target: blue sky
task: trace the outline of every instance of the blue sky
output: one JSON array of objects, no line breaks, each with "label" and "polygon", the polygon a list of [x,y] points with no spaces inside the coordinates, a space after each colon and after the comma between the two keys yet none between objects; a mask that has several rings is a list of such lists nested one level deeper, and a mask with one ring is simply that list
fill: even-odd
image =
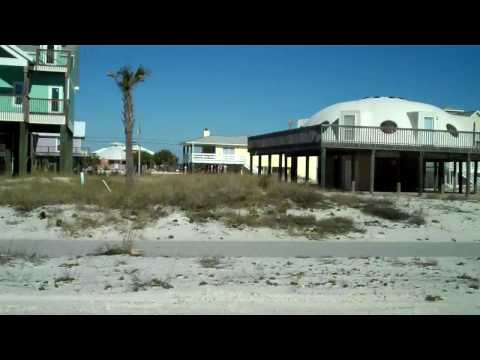
[{"label": "blue sky", "polygon": [[122,140],[124,136],[121,120],[121,96],[112,79],[106,76],[107,72],[128,64],[134,67],[141,64],[151,70],[151,77],[137,88],[134,93],[136,118],[142,122],[145,145],[155,151],[165,147],[178,152],[178,147],[171,145],[186,139],[201,136],[203,127],[208,127],[213,135],[251,135],[285,129],[289,120],[309,117],[324,107],[337,102],[372,96],[399,96],[404,98],[433,104],[441,107],[450,106],[471,110],[480,108],[480,46],[151,46],[81,46],[80,90],[77,94],[76,119],[87,121],[87,145],[94,150],[114,140]]}]

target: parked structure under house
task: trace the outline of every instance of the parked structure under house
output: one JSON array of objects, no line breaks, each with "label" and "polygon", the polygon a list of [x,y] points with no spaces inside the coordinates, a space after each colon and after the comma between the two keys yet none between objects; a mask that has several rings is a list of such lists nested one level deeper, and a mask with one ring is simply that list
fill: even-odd
[{"label": "parked structure under house", "polygon": [[[38,170],[46,170],[57,171],[59,168],[60,146],[60,133],[32,133],[32,140],[34,151],[34,160],[33,167]],[[89,149],[84,146],[86,130],[86,122],[76,121],[74,122],[73,143],[72,151],[73,161],[73,167],[78,173],[84,166],[83,159],[89,155]]]},{"label": "parked structure under house", "polygon": [[78,88],[79,72],[79,46],[75,45],[0,45],[0,174],[18,174],[23,175],[32,169],[36,154],[31,134],[37,133],[60,133],[59,170],[68,173],[72,171],[73,165],[73,158],[74,104],[75,92]]},{"label": "parked structure under house", "polygon": [[[438,108],[432,105],[411,101],[396,97],[380,97],[376,96],[332,105],[299,123],[297,128],[272,133],[248,137],[248,147],[252,168],[256,165],[258,174],[272,173],[269,164],[275,159],[281,163],[292,162],[291,174],[285,168],[277,173],[280,179],[298,181],[300,170],[308,178],[326,188],[368,191],[417,191],[421,194],[428,186],[433,191],[459,191],[468,194],[477,189],[478,162],[480,158],[480,112]],[[268,164],[265,172],[263,164]]]}]

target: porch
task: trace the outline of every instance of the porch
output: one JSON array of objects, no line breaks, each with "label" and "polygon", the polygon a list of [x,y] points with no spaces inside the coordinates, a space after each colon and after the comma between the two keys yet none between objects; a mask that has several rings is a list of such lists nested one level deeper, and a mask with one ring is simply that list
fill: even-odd
[{"label": "porch", "polygon": [[185,159],[187,163],[202,164],[213,164],[236,165],[241,165],[245,164],[246,158],[245,156],[241,156],[233,154],[224,154],[220,155],[215,153],[191,153],[186,156]]},{"label": "porch", "polygon": [[46,49],[42,49],[38,48],[34,54],[34,61],[33,70],[37,71],[56,72],[60,72],[67,73],[71,69],[72,55],[70,51],[66,50]]},{"label": "porch", "polygon": [[[297,161],[298,157],[305,157],[305,173],[309,176],[309,160],[314,156],[317,161],[316,177],[318,184],[324,188],[348,188],[352,190],[383,191],[418,191],[421,195],[425,190],[426,163],[433,164],[434,170],[433,191],[445,192],[445,164],[454,164],[456,174],[463,174],[463,165],[467,174],[458,176],[457,184],[459,191],[469,194],[477,189],[477,174],[480,149],[479,134],[474,131],[470,132],[414,129],[327,125],[318,125],[249,137],[248,141],[251,169],[253,171],[253,156],[259,156],[257,173],[262,174],[262,165],[261,156],[266,154],[270,166],[271,156],[279,156],[280,164],[285,163],[290,157],[292,166],[289,176],[285,165],[278,173],[278,178],[296,182],[298,170]],[[268,167],[267,174],[272,174]],[[475,176],[471,177],[472,171]]]},{"label": "porch", "polygon": [[26,120],[27,123],[41,124],[65,125],[68,110],[68,100],[60,99],[28,98],[28,101],[25,101],[23,96],[5,95],[0,94],[0,121],[11,122],[23,122]]}]

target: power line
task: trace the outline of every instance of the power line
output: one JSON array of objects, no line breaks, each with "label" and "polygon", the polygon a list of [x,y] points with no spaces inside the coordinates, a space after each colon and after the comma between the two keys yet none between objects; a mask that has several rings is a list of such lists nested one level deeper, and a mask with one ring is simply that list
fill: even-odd
[{"label": "power line", "polygon": [[[172,142],[171,141],[171,140],[152,138],[142,138],[142,142],[144,141],[160,143],[165,143],[180,144],[184,141]],[[86,137],[85,140],[88,141],[107,141],[105,142],[112,141],[116,141],[121,142],[125,140],[123,139],[119,140],[119,138],[112,138],[92,137]]]},{"label": "power line", "polygon": [[[142,143],[145,143],[153,145],[163,145],[176,146],[180,146],[183,144],[177,143],[170,143],[162,142],[150,141],[146,141],[142,140]],[[113,141],[109,140],[108,141],[98,140],[87,140],[84,142],[89,143],[93,143],[102,144],[114,142],[123,142],[114,140]]]}]

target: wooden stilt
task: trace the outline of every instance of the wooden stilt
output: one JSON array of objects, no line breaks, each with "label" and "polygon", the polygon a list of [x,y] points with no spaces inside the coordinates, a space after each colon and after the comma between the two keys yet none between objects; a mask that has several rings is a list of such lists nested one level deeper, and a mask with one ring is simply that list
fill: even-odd
[{"label": "wooden stilt", "polygon": [[473,193],[476,194],[477,192],[477,185],[478,175],[477,177],[478,169],[478,161],[474,161],[474,172],[473,177],[474,175],[473,181],[474,179],[474,184]]},{"label": "wooden stilt", "polygon": [[459,162],[459,166],[458,181],[459,193],[463,193],[463,162],[461,161]]},{"label": "wooden stilt", "polygon": [[309,158],[308,154],[305,158],[305,183],[308,184],[309,182]]},{"label": "wooden stilt", "polygon": [[267,172],[268,176],[271,176],[271,154],[269,154],[268,157],[268,163]]},{"label": "wooden stilt", "polygon": [[278,157],[279,157],[278,162],[279,166],[278,167],[278,178],[280,182],[282,179],[282,154],[279,154]]},{"label": "wooden stilt", "polygon": [[471,188],[471,154],[469,153],[467,153],[466,172],[466,188],[465,195],[467,198],[470,194]]},{"label": "wooden stilt", "polygon": [[326,148],[324,147],[322,147],[321,152],[321,185],[322,189],[326,189]]},{"label": "wooden stilt", "polygon": [[356,188],[356,154],[354,153],[352,153],[351,158],[351,191],[354,192],[355,192]]},{"label": "wooden stilt", "polygon": [[375,173],[375,157],[376,151],[374,150],[372,150],[370,156],[370,193],[374,194],[373,193],[374,191]]},{"label": "wooden stilt", "polygon": [[421,152],[419,153],[418,164],[419,168],[418,187],[418,194],[420,197],[423,193],[424,183],[424,156],[423,152]]}]

